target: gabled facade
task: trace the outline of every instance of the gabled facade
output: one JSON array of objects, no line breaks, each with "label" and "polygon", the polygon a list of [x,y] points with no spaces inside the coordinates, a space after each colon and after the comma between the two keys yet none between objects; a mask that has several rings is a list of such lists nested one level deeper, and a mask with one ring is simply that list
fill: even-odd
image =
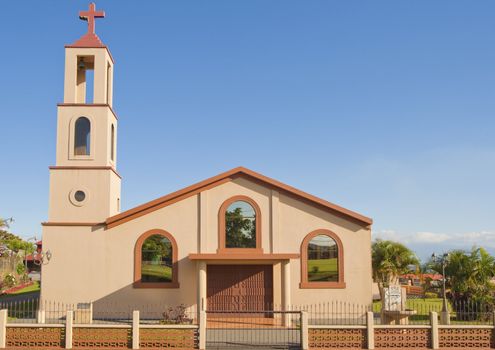
[{"label": "gabled facade", "polygon": [[[128,307],[162,302],[216,311],[258,310],[331,301],[350,301],[367,305],[371,300],[371,219],[244,168],[237,168],[124,212],[120,213],[120,177],[116,170],[117,118],[112,109],[113,61],[108,49],[95,34],[93,21],[83,38],[66,48],[65,100],[58,108],[57,154],[56,165],[50,168],[50,207],[48,221],[43,224],[43,246],[52,252],[52,258],[42,271],[42,298],[47,301],[78,302],[111,302]],[[90,69],[94,69],[93,102],[86,99],[85,76]],[[93,5],[86,14],[88,19],[98,17]]]}]

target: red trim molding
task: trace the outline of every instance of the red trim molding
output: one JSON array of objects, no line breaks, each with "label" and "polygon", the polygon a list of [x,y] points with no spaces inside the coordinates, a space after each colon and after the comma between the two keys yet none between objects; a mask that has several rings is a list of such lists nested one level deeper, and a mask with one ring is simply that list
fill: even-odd
[{"label": "red trim molding", "polygon": [[[257,203],[252,199],[246,196],[238,195],[230,198],[223,202],[219,210],[218,217],[218,246],[217,253],[222,254],[262,254],[263,252],[262,246],[261,225],[261,211]],[[237,201],[243,201],[249,203],[255,211],[256,248],[226,248],[226,225],[225,218],[226,211],[230,205]]]},{"label": "red trim molding", "polygon": [[[178,275],[178,251],[177,244],[173,236],[166,231],[159,229],[152,229],[142,234],[136,242],[134,254],[135,259],[134,264],[134,279],[133,288],[179,288]],[[141,281],[142,252],[142,246],[145,240],[153,235],[160,235],[166,237],[171,242],[172,248],[172,282],[155,282],[150,283]]]},{"label": "red trim molding", "polygon": [[[342,289],[346,287],[344,279],[344,252],[342,243],[339,237],[332,231],[324,229],[320,229],[311,232],[305,237],[301,245],[301,276],[300,289]],[[338,250],[338,282],[312,282],[308,281],[308,245],[311,239],[319,235],[325,235],[331,238],[336,242]]]},{"label": "red trim molding", "polygon": [[250,253],[252,254],[247,253],[233,254],[232,253],[226,254],[200,253],[201,254],[194,253],[190,253],[187,257],[191,260],[241,260],[245,261],[249,260],[253,261],[266,260],[272,260],[277,261],[284,260],[297,259],[301,256],[299,254],[285,253],[262,254]]},{"label": "red trim molding", "polygon": [[154,211],[190,197],[210,188],[212,188],[232,180],[229,178],[222,179],[217,182],[213,183],[199,189],[188,187],[152,201],[108,218],[106,219],[107,229],[112,228],[137,218],[145,215]]}]

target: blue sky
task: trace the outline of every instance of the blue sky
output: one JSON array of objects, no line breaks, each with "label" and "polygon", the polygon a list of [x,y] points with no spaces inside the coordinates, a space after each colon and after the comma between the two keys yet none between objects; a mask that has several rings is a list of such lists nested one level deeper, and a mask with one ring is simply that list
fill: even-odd
[{"label": "blue sky", "polygon": [[[477,243],[495,252],[495,2],[491,1],[265,1],[97,1],[97,7],[106,11],[107,18],[97,21],[96,30],[102,40],[109,46],[116,61],[114,104],[119,120],[118,170],[123,177],[122,208],[129,208],[234,167],[242,165],[373,218],[374,236],[396,239],[408,244],[422,257],[451,248],[468,248]],[[78,11],[87,8],[88,1],[13,1],[3,3],[0,96],[1,135],[0,216],[16,218],[11,230],[23,236],[41,235],[40,222],[46,220],[48,203],[48,168],[55,160],[56,103],[62,102],[64,47],[84,34],[87,25],[77,18]]]}]

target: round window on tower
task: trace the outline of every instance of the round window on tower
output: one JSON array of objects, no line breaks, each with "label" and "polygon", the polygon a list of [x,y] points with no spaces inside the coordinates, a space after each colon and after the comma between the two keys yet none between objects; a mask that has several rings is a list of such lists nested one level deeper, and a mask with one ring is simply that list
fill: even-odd
[{"label": "round window on tower", "polygon": [[84,205],[88,200],[88,191],[85,189],[78,188],[72,190],[69,195],[70,202],[74,205],[79,207]]},{"label": "round window on tower", "polygon": [[77,202],[82,202],[84,201],[86,196],[84,191],[81,191],[79,190],[75,192],[74,197]]}]

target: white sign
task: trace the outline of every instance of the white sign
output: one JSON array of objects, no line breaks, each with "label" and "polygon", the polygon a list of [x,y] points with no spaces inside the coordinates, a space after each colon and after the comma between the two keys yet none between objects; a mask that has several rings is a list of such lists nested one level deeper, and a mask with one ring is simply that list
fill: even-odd
[{"label": "white sign", "polygon": [[385,310],[388,311],[400,311],[401,309],[402,295],[401,286],[399,285],[394,285],[392,286],[387,287],[389,288],[385,288]]}]

